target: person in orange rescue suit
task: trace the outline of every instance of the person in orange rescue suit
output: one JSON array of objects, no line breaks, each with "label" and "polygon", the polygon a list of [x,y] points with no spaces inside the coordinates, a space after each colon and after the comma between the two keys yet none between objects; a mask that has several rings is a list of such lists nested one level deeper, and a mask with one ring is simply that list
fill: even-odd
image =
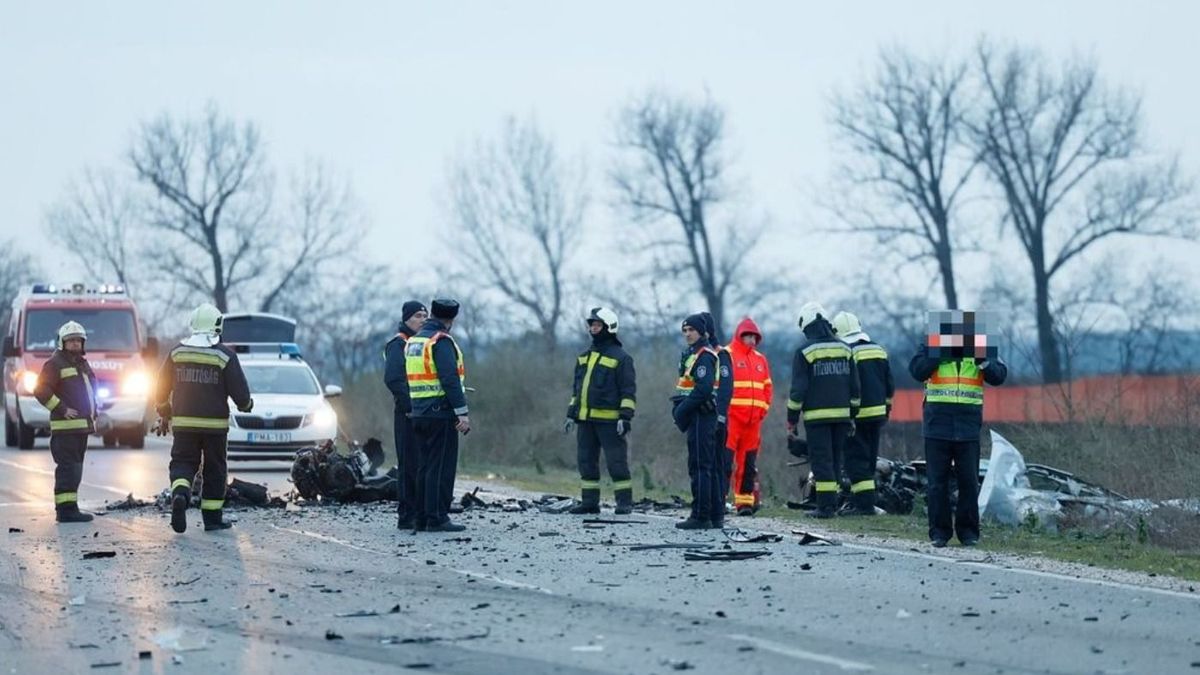
[{"label": "person in orange rescue suit", "polygon": [[729,403],[726,446],[733,457],[733,468],[731,482],[734,495],[734,506],[738,516],[750,516],[762,506],[758,484],[757,461],[761,446],[761,428],[771,406],[773,388],[768,359],[755,348],[762,343],[762,332],[752,318],[746,317],[737,325],[732,342],[723,349],[730,355],[733,386],[732,397]]},{"label": "person in orange rescue suit", "polygon": [[596,514],[600,512],[600,454],[603,450],[614,492],[617,514],[632,513],[632,480],[629,465],[627,440],[636,406],[636,378],[633,359],[624,349],[618,337],[618,316],[610,308],[596,307],[591,310],[586,320],[592,344],[577,357],[574,370],[573,393],[568,408],[564,431],[576,428],[578,467],[581,479],[581,502],[569,511],[574,514]]},{"label": "person in orange rescue suit", "polygon": [[240,412],[252,412],[253,405],[248,384],[236,353],[220,342],[224,315],[214,306],[205,302],[193,311],[190,323],[191,335],[173,348],[161,367],[157,383],[156,408],[160,418],[155,432],[164,436],[172,426],[174,431],[169,470],[171,481],[171,526],[175,532],[182,533],[187,529],[186,511],[190,503],[192,482],[202,465],[201,512],[205,531],[228,529],[232,525],[222,519],[227,477],[227,441],[230,412],[228,403],[231,398]]},{"label": "person in orange rescue suit", "polygon": [[860,381],[861,405],[855,418],[855,434],[848,440],[845,456],[847,474],[858,477],[856,481],[851,483],[851,506],[842,515],[875,515],[875,475],[882,430],[890,414],[895,387],[886,350],[871,340],[868,334],[864,332],[857,316],[849,312],[838,312],[833,321],[834,329],[840,339],[850,346]]},{"label": "person in orange rescue suit", "polygon": [[69,321],[61,326],[58,332],[58,348],[44,364],[33,392],[38,402],[50,411],[50,451],[55,464],[54,494],[57,522],[90,522],[94,516],[79,510],[77,492],[82,476],[84,456],[89,437],[95,430],[95,418],[97,413],[96,379],[85,355],[86,331],[80,323]]}]

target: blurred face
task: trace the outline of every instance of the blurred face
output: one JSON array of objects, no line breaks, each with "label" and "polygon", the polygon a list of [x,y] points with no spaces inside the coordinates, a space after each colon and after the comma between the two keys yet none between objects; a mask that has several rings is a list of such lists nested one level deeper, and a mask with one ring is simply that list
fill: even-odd
[{"label": "blurred face", "polygon": [[80,338],[74,337],[73,338],[69,338],[64,341],[64,347],[66,351],[76,353],[83,352],[84,341]]},{"label": "blurred face", "polygon": [[741,336],[741,342],[745,345],[752,348],[757,346],[759,339],[757,335],[753,334],[745,334]]},{"label": "blurred face", "polygon": [[588,328],[589,332],[593,337],[601,333],[604,327],[603,323],[599,321],[588,321]]},{"label": "blurred face", "polygon": [[681,329],[687,345],[692,346],[702,339],[702,334],[693,327],[691,326],[686,326]]},{"label": "blurred face", "polygon": [[413,314],[405,323],[406,327],[413,332],[418,332],[428,317],[428,312],[421,310]]}]

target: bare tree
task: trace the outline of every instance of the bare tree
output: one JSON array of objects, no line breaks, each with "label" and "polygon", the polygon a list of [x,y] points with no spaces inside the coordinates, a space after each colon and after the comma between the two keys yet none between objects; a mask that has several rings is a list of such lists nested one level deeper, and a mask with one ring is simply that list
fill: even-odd
[{"label": "bare tree", "polygon": [[259,311],[270,312],[277,308],[286,295],[300,296],[318,291],[316,282],[331,264],[344,261],[356,250],[364,230],[364,219],[361,207],[348,182],[338,180],[324,163],[310,159],[292,179],[290,209],[280,230],[288,234],[279,241],[280,252],[273,259],[281,263],[273,272],[270,286],[259,305]]},{"label": "bare tree", "polygon": [[763,228],[746,225],[736,227],[726,219],[724,230],[713,222],[720,222],[716,211],[728,201],[726,172],[728,167],[724,146],[726,136],[725,111],[708,96],[699,101],[654,90],[629,102],[619,113],[616,125],[616,145],[621,152],[610,175],[625,206],[635,222],[646,227],[650,237],[647,248],[654,257],[655,277],[693,276],[699,291],[717,322],[717,330],[724,336],[726,303],[731,287],[737,284],[748,255],[758,242]]},{"label": "bare tree", "polygon": [[967,121],[972,93],[967,89],[967,64],[921,59],[905,49],[881,50],[875,75],[849,92],[836,94],[833,104],[833,122],[844,152],[839,173],[845,188],[843,199],[832,208],[852,230],[870,234],[884,247],[916,245],[912,260],[931,260],[937,267],[947,308],[958,308],[958,292],[954,271],[954,252],[965,226],[955,215],[979,160],[970,143]]},{"label": "bare tree", "polygon": [[1073,63],[1054,75],[1040,54],[1015,48],[998,55],[988,43],[981,43],[977,52],[987,111],[974,124],[974,135],[986,167],[1002,193],[1007,207],[1006,225],[1014,228],[1031,265],[1042,376],[1049,383],[1063,379],[1062,355],[1052,310],[1052,280],[1067,264],[1101,240],[1124,233],[1183,237],[1191,232],[1191,219],[1176,209],[1191,190],[1175,163],[1159,164],[1145,158],[1139,100],[1129,92],[1107,92],[1100,82],[1094,63]]},{"label": "bare tree", "polygon": [[69,183],[63,197],[46,212],[46,220],[53,234],[82,265],[92,279],[128,285],[137,255],[138,244],[139,208],[133,185],[123,181],[114,170],[85,168],[80,179]]},{"label": "bare tree", "polygon": [[562,316],[568,265],[578,242],[587,201],[582,164],[561,159],[552,139],[542,132],[532,120],[521,122],[507,117],[498,140],[479,140],[471,154],[455,159],[448,172],[449,211],[454,224],[449,236],[461,256],[463,280],[494,290],[532,315],[548,350],[556,349],[558,324]]},{"label": "bare tree", "polygon": [[167,237],[155,237],[152,259],[161,273],[182,282],[194,292],[209,297],[220,310],[227,311],[233,294],[260,275],[271,206],[272,179],[266,165],[259,131],[252,122],[239,126],[210,106],[200,120],[176,120],[165,114],[141,126],[127,155],[140,180],[152,188],[156,197],[149,204],[149,225]]},{"label": "bare tree", "polygon": [[9,239],[0,243],[0,296],[4,301],[0,303],[0,329],[7,334],[11,317],[11,299],[17,295],[22,287],[33,283],[40,272],[39,268],[14,240]]}]

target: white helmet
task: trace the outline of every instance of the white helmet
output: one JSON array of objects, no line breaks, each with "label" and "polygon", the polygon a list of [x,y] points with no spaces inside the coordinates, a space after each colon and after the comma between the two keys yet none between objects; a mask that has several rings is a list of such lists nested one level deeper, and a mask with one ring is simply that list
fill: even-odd
[{"label": "white helmet", "polygon": [[618,333],[618,317],[615,311],[605,307],[596,307],[591,309],[589,314],[586,319],[586,322],[598,321],[604,324],[608,331],[613,334]]},{"label": "white helmet", "polygon": [[840,339],[844,342],[849,343],[861,340],[870,340],[870,337],[862,329],[861,324],[858,318],[855,314],[841,310],[833,319],[832,323],[835,331]]},{"label": "white helmet", "polygon": [[223,324],[223,315],[218,308],[209,303],[204,303],[199,306],[193,311],[190,321],[190,329],[193,334],[207,334],[215,336],[219,336],[221,332]]},{"label": "white helmet", "polygon": [[58,333],[58,345],[59,349],[65,349],[65,340],[69,338],[78,338],[86,342],[87,336],[86,331],[82,325],[74,321],[68,321],[59,328]]},{"label": "white helmet", "polygon": [[802,306],[800,312],[799,325],[802,331],[815,321],[819,317],[826,318],[829,314],[819,302],[811,301]]}]

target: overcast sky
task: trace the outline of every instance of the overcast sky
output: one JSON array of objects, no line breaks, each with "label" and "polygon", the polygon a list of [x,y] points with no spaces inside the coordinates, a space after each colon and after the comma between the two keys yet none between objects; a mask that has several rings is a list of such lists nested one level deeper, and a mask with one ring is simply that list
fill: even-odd
[{"label": "overcast sky", "polygon": [[[790,257],[833,250],[828,239],[798,227],[822,221],[811,203],[811,187],[827,180],[831,166],[827,101],[835,85],[851,82],[872,65],[878,47],[892,42],[932,52],[967,48],[983,33],[1043,48],[1056,57],[1078,52],[1095,55],[1107,80],[1141,90],[1150,138],[1162,148],[1180,152],[1189,171],[1200,167],[1200,79],[1196,74],[1200,4],[1188,2],[854,2],[481,2],[105,2],[53,3],[0,1],[0,239],[11,238],[54,270],[68,259],[42,232],[44,210],[84,165],[118,165],[136,124],[163,111],[194,116],[211,99],[227,114],[260,124],[273,162],[282,173],[308,155],[323,158],[350,175],[371,219],[370,249],[377,257],[407,260],[440,243],[432,232],[446,221],[435,200],[449,156],[481,133],[493,133],[505,113],[534,114],[565,148],[587,154],[597,192],[591,220],[599,228],[616,227],[603,178],[613,113],[622,100],[655,84],[697,94],[707,88],[728,110],[734,148],[753,210],[770,215],[773,253]],[[813,271],[838,273],[857,263],[818,255]]]}]

